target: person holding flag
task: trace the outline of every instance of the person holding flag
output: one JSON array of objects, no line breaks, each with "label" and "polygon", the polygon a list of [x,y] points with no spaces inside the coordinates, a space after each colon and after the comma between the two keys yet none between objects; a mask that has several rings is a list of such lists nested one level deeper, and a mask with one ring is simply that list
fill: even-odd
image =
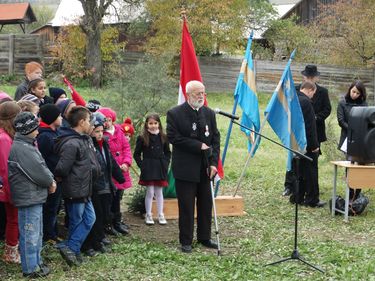
[{"label": "person holding flag", "polygon": [[195,199],[197,207],[197,238],[198,242],[207,247],[217,249],[218,245],[211,240],[212,202],[210,186],[210,180],[216,175],[219,160],[220,146],[220,134],[217,128],[215,112],[204,105],[205,97],[205,87],[202,82],[194,80],[186,83],[186,102],[171,109],[167,114],[167,135],[170,142],[173,146],[172,159],[172,170],[175,178],[175,182],[179,211],[179,239],[181,246],[181,251],[189,254],[192,250],[192,244],[194,228],[194,219]]}]

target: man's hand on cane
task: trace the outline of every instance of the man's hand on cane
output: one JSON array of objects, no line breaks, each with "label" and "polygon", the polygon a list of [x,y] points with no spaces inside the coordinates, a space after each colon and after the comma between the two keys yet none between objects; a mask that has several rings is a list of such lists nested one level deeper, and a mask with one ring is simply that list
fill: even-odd
[{"label": "man's hand on cane", "polygon": [[214,166],[210,166],[210,173],[209,177],[210,175],[210,180],[213,180],[214,176],[215,177],[217,173],[217,168]]}]

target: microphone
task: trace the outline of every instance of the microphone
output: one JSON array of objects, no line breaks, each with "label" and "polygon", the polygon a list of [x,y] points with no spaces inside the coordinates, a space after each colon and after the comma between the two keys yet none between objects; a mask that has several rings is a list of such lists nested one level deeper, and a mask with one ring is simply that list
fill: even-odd
[{"label": "microphone", "polygon": [[222,111],[218,108],[217,108],[213,110],[216,112],[214,113],[219,114],[225,116],[231,119],[238,120],[239,120],[239,117],[235,115],[225,112]]}]

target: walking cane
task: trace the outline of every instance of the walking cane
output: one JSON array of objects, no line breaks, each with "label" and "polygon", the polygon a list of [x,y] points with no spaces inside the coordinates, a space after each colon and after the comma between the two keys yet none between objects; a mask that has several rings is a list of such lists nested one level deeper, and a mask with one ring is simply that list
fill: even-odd
[{"label": "walking cane", "polygon": [[217,247],[218,245],[217,251],[217,255],[220,256],[221,248],[220,246],[219,231],[217,217],[216,206],[214,192],[214,177],[211,179],[210,177],[210,183],[212,199],[213,209],[214,215],[215,231],[217,242]]},{"label": "walking cane", "polygon": [[213,210],[214,214],[215,231],[217,242],[217,247],[218,245],[217,251],[217,255],[220,256],[221,249],[220,246],[219,231],[217,217],[216,206],[215,199],[214,182],[215,174],[211,179],[210,170],[210,164],[209,159],[212,155],[212,147],[210,147],[210,148],[204,151],[204,158],[206,162],[207,168],[207,174],[209,178],[210,184],[211,193]]}]

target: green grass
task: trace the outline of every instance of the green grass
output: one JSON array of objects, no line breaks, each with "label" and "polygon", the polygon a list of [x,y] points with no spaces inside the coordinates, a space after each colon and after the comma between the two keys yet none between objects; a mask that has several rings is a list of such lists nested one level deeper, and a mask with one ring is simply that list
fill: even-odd
[{"label": "green grass", "polygon": [[[301,207],[299,214],[299,250],[302,257],[313,264],[323,268],[327,273],[322,274],[296,261],[292,261],[265,268],[265,264],[290,256],[293,249],[294,217],[294,206],[281,196],[285,174],[286,152],[272,143],[262,140],[255,157],[251,160],[238,194],[244,197],[246,216],[219,219],[220,236],[222,245],[222,256],[217,257],[215,251],[207,251],[196,244],[191,255],[179,253],[178,248],[177,223],[169,221],[169,229],[160,227],[144,228],[142,219],[138,220],[139,224],[132,225],[132,236],[118,239],[114,244],[112,253],[92,258],[79,268],[68,268],[54,248],[47,247],[43,252],[46,262],[52,267],[52,274],[45,280],[215,280],[362,280],[375,280],[375,230],[374,226],[375,210],[373,203],[375,192],[363,190],[370,199],[370,204],[361,216],[350,218],[350,223],[344,223],[342,216],[331,217],[328,207],[317,209]],[[247,157],[246,140],[238,127],[234,127],[225,164],[225,178],[222,182],[220,194],[232,194]],[[339,158],[335,143],[338,138],[339,129],[336,120],[335,112],[336,105],[334,100],[328,128],[331,144],[322,146],[323,156],[319,158],[319,176],[321,199],[328,201],[331,195],[333,172],[333,168],[329,161]],[[228,112],[232,110],[233,102],[231,94],[217,93],[208,95],[209,106],[218,107]],[[15,280],[22,279],[19,266],[0,264],[0,280]],[[218,123],[224,143],[229,122],[225,117],[217,116]],[[260,95],[261,112],[263,112],[270,95]],[[340,170],[339,181],[339,191],[343,195],[344,187],[344,173]],[[263,133],[276,140],[276,137],[267,123]],[[96,91],[80,90],[87,97],[95,96]],[[132,191],[126,193],[125,201],[129,201]]]}]

